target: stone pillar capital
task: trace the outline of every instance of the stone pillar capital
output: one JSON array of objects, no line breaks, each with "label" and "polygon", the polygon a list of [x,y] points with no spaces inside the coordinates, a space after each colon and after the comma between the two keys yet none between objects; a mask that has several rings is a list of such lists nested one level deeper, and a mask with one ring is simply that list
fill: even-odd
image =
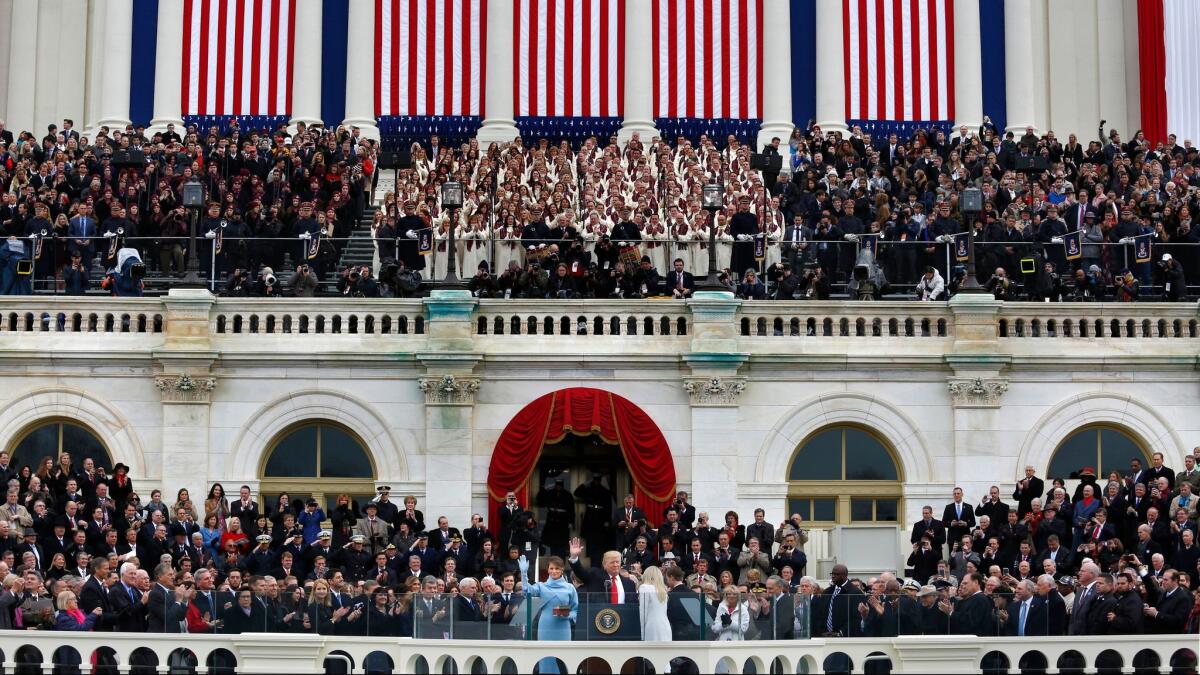
[{"label": "stone pillar capital", "polygon": [[746,377],[725,377],[711,376],[709,377],[690,377],[684,378],[683,388],[688,393],[691,406],[703,407],[736,406],[740,396],[746,388]]},{"label": "stone pillar capital", "polygon": [[472,406],[475,402],[475,396],[480,386],[480,379],[475,377],[456,376],[450,373],[439,376],[422,377],[418,379],[419,388],[425,395],[426,405]]},{"label": "stone pillar capital", "polygon": [[163,374],[155,376],[155,386],[160,392],[163,403],[199,403],[206,404],[210,402],[212,393],[215,389],[217,382],[215,377],[208,375],[194,375],[183,373],[181,374]]},{"label": "stone pillar capital", "polygon": [[1006,379],[995,377],[978,377],[953,377],[948,379],[947,384],[952,400],[952,405],[956,408],[1000,408],[1000,400],[1008,389],[1008,383]]}]

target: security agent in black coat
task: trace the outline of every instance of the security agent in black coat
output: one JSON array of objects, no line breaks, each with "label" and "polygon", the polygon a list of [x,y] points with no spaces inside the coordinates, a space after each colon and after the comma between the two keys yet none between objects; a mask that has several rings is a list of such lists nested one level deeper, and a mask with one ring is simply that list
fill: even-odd
[{"label": "security agent in black coat", "polygon": [[620,212],[621,221],[615,226],[610,236],[611,241],[618,242],[618,246],[642,241],[640,229],[632,219],[632,209],[626,205]]},{"label": "security agent in black coat", "polygon": [[913,544],[913,550],[905,564],[912,569],[912,577],[924,586],[937,571],[938,563],[941,559],[940,547],[935,546],[932,541],[933,533],[928,532],[922,533],[921,541]]},{"label": "security agent in black coat", "polygon": [[813,623],[815,627],[812,637],[823,636],[857,637],[862,635],[857,606],[866,599],[861,591],[848,582],[848,569],[840,564],[834,566],[831,572],[831,584],[813,601]]},{"label": "security agent in black coat", "polygon": [[925,506],[922,510],[923,518],[914,523],[910,537],[910,543],[916,544],[922,539],[926,532],[930,533],[930,537],[934,551],[940,552],[946,541],[946,530],[941,520],[933,519],[932,509]]},{"label": "security agent in black coat", "polygon": [[536,247],[543,246],[547,246],[550,242],[551,237],[549,227],[544,220],[540,206],[534,206],[531,210],[531,221],[525,224],[521,237],[522,246],[528,251]]}]

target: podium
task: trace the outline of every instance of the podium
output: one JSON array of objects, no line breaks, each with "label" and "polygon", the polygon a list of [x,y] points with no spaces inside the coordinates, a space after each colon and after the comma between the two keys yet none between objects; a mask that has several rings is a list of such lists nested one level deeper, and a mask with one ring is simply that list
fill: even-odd
[{"label": "podium", "polygon": [[639,641],[641,637],[639,605],[635,603],[613,604],[605,602],[587,602],[581,598],[579,612],[574,631],[574,641]]}]

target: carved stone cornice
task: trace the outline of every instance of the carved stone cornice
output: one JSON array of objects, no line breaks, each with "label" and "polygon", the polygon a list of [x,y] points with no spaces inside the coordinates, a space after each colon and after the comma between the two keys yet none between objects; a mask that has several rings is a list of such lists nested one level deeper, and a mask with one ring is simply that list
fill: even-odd
[{"label": "carved stone cornice", "polygon": [[948,390],[951,396],[953,406],[961,408],[1000,408],[1000,400],[1008,389],[1007,380],[998,378],[967,377],[965,378],[952,378],[947,381]]},{"label": "carved stone cornice", "polygon": [[186,374],[163,374],[155,376],[155,386],[159,390],[164,403],[210,403],[212,393],[215,389],[217,381],[215,377],[209,376],[194,376]]},{"label": "carved stone cornice", "polygon": [[480,378],[457,376],[450,374],[446,374],[439,377],[422,377],[418,379],[419,388],[425,395],[426,405],[473,405],[475,401],[475,396],[480,386]]},{"label": "carved stone cornice", "polygon": [[688,393],[691,406],[732,406],[737,405],[738,396],[746,389],[746,379],[739,377],[730,377],[724,378],[713,376],[709,377],[692,377],[684,379],[683,388]]}]

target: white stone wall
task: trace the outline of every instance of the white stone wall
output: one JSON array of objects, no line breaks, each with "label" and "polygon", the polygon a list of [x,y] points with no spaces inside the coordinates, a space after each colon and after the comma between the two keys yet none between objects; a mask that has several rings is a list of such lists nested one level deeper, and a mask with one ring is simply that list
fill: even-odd
[{"label": "white stone wall", "polygon": [[[44,298],[8,299],[0,308],[0,447],[37,421],[58,417],[76,419],[96,432],[116,460],[129,464],[139,491],[160,485],[169,499],[182,486],[201,496],[213,481],[256,486],[264,454],[282,431],[294,423],[323,418],[343,424],[367,442],[381,482],[420,497],[427,514],[445,515],[458,524],[486,508],[486,482],[492,447],[511,418],[536,397],[562,388],[585,386],[611,391],[639,405],[661,429],[673,453],[678,484],[689,490],[697,507],[718,514],[731,508],[747,514],[760,505],[773,523],[785,516],[788,465],[799,442],[828,425],[850,423],[870,427],[894,449],[904,475],[904,530],[926,503],[941,507],[959,484],[972,502],[998,483],[1006,495],[1029,463],[1044,477],[1053,449],[1077,428],[1098,423],[1117,425],[1176,468],[1200,436],[1200,392],[1196,367],[1200,337],[1000,338],[996,319],[1034,321],[1048,306],[991,303],[974,308],[918,303],[729,303],[730,319],[699,305],[586,301],[566,309],[542,304],[467,303],[466,319],[441,319],[441,301],[296,301],[288,310],[310,315],[425,314],[425,333],[404,335],[215,333],[218,314],[268,312],[280,306],[214,299],[202,293],[120,303]],[[477,316],[507,310],[516,313],[619,313],[689,321],[688,335],[475,335]],[[740,336],[739,317],[761,314],[851,316],[861,310],[871,318],[941,318],[948,326],[945,337]],[[26,331],[39,326],[9,320],[35,307],[50,312],[160,312],[166,319],[161,333]],[[1195,305],[1062,305],[1049,309],[1061,320],[1076,314],[1178,320],[1185,332],[1196,317]],[[419,379],[448,373],[478,381],[478,390],[456,402],[435,401],[420,390]],[[976,378],[1008,386],[994,401],[952,396],[947,381]],[[215,380],[213,391],[189,397],[161,390],[155,381],[181,373]],[[688,395],[683,383],[713,377],[745,387],[723,401]],[[698,349],[727,344],[727,353]]]}]

